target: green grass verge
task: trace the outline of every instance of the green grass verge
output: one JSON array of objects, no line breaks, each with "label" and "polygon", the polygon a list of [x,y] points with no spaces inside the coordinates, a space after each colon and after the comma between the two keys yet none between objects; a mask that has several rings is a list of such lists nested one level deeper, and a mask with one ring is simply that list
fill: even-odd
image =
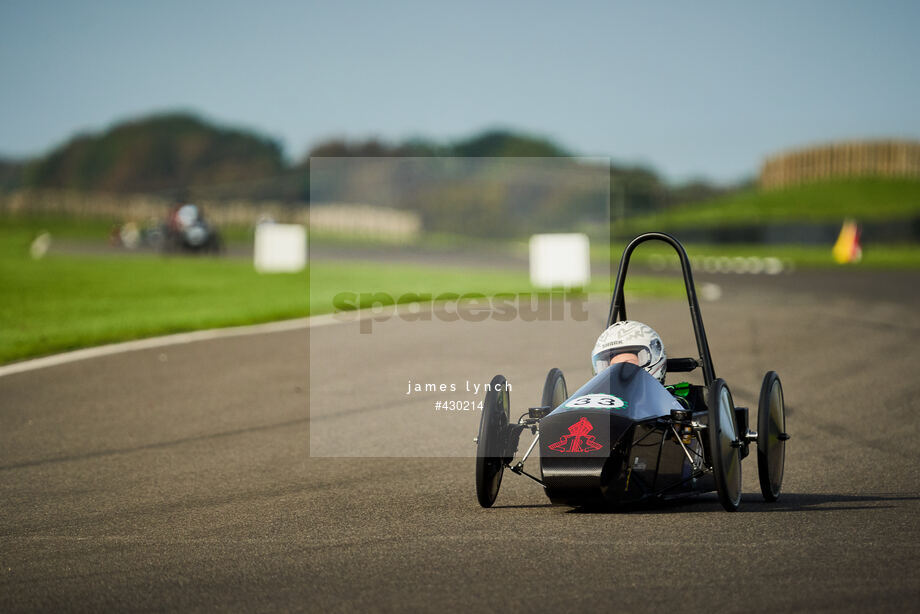
[{"label": "green grass verge", "polygon": [[[33,237],[43,231],[49,232],[55,239],[79,241],[90,243],[104,243],[108,240],[113,228],[122,224],[125,220],[90,218],[75,218],[62,215],[18,215],[0,214],[0,238],[7,239],[12,231]],[[225,225],[220,228],[221,236],[228,245],[251,245],[254,235],[254,229],[250,226]]]},{"label": "green grass verge", "polygon": [[40,232],[49,232],[54,237],[60,239],[106,242],[113,227],[118,223],[114,220],[94,219],[76,219],[61,215],[21,215],[11,216],[0,212],[0,239],[4,242],[0,246],[5,256],[5,249],[11,242],[16,241],[28,247],[28,242]]},{"label": "green grass verge", "polygon": [[[376,262],[317,262],[307,273],[258,275],[248,260],[223,258],[165,257],[141,254],[130,257],[51,254],[40,260],[31,260],[27,249],[35,233],[31,228],[0,226],[0,363],[99,344],[196,329],[247,324],[331,312],[335,295],[340,292],[386,292],[397,297],[407,292],[444,293],[532,293],[526,272],[413,265],[392,265]],[[627,288],[633,295],[680,296],[681,286],[674,280],[634,277]],[[587,288],[592,292],[609,292],[606,279]]]},{"label": "green grass verge", "polygon": [[848,216],[862,222],[907,219],[920,215],[920,181],[904,179],[855,178],[816,183],[775,190],[762,190],[754,189],[711,201],[684,205],[658,214],[633,217],[623,222],[623,232],[630,233],[636,229],[656,228],[674,230],[683,228],[799,222],[803,223],[840,222]]}]

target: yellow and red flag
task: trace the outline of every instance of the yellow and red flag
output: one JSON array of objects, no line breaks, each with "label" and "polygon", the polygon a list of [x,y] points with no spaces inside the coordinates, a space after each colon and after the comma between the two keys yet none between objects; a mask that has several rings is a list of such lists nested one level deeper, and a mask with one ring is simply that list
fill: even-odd
[{"label": "yellow and red flag", "polygon": [[838,264],[843,264],[859,262],[862,256],[862,251],[860,243],[860,228],[854,220],[848,219],[844,222],[837,240],[832,251],[834,259]]}]

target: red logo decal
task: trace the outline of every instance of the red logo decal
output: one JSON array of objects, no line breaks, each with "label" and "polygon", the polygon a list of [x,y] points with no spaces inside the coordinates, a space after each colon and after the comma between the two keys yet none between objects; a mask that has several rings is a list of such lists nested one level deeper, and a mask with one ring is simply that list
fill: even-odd
[{"label": "red logo decal", "polygon": [[580,420],[568,428],[570,434],[561,436],[559,441],[548,446],[552,450],[569,453],[588,452],[599,449],[603,446],[595,441],[595,436],[587,434],[595,427],[583,416]]}]

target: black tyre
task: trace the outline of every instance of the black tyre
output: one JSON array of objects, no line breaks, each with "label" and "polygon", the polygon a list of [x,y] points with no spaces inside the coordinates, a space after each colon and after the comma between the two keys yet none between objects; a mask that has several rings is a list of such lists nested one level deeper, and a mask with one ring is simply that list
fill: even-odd
[{"label": "black tyre", "polygon": [[758,407],[758,437],[757,444],[758,472],[761,491],[766,501],[772,502],[777,500],[780,495],[784,471],[785,443],[788,438],[785,425],[784,397],[780,378],[776,372],[770,371],[765,375],[762,385]]},{"label": "black tyre", "polygon": [[723,508],[728,511],[736,511],[740,505],[742,482],[740,448],[733,402],[730,391],[724,381],[720,378],[711,383],[708,393],[708,439],[710,450],[710,456],[718,495]]},{"label": "black tyre", "polygon": [[478,501],[482,507],[491,507],[496,499],[500,487],[510,436],[510,398],[505,377],[497,374],[491,382],[490,389],[486,394],[483,406],[478,438],[476,464],[476,486]]},{"label": "black tyre", "polygon": [[558,368],[554,368],[549,371],[546,379],[542,395],[541,406],[548,407],[554,409],[560,405],[568,398],[567,387],[562,371]]}]

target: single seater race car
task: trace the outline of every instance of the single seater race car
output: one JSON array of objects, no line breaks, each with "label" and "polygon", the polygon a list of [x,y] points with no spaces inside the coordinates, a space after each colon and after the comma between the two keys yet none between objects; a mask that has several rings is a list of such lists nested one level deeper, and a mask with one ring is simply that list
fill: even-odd
[{"label": "single seater race car", "polygon": [[[491,507],[496,500],[505,468],[539,482],[552,502],[572,506],[616,506],[646,501],[675,499],[716,491],[724,510],[735,511],[740,506],[742,481],[741,462],[756,443],[760,488],[765,501],[776,501],[781,492],[787,439],[782,383],[774,370],[764,375],[758,405],[757,432],[749,428],[748,408],[735,407],[728,385],[716,376],[694,286],[689,259],[681,243],[669,234],[653,232],[640,235],[627,244],[620,262],[606,326],[626,319],[624,284],[631,255],[638,245],[654,239],[671,245],[679,256],[699,357],[667,359],[667,373],[702,371],[704,385],[681,384],[665,386],[643,369],[631,363],[614,363],[569,395],[563,373],[554,367],[547,375],[540,406],[529,408],[515,423],[510,420],[510,397],[504,376],[494,376],[484,400],[477,443],[476,486],[478,501],[484,507]],[[539,443],[540,477],[525,471],[525,463]],[[530,430],[534,438],[520,460],[513,464],[522,432]]]}]

